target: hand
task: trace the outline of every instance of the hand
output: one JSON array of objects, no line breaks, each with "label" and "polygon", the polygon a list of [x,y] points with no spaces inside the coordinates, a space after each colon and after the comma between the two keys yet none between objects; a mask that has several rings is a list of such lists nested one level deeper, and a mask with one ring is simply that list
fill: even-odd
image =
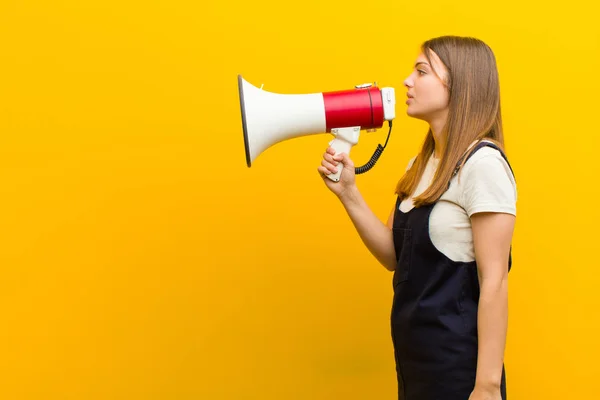
[{"label": "hand", "polygon": [[476,386],[475,387],[468,400],[502,400],[500,389],[499,387],[493,388],[484,388]]},{"label": "hand", "polygon": [[[342,153],[335,155],[335,150],[329,146],[323,156],[322,165],[318,167],[318,170],[327,187],[339,198],[343,197],[344,194],[355,185],[355,168],[353,162],[346,153]],[[343,169],[338,182],[333,181],[328,178],[327,175],[337,172],[339,167],[341,167],[340,162],[343,164]]]}]

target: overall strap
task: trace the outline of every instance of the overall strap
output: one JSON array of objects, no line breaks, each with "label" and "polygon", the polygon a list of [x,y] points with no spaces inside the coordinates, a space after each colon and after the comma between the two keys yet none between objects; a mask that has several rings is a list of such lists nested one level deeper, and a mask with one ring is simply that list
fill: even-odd
[{"label": "overall strap", "polygon": [[463,159],[466,157],[465,163],[475,152],[484,147],[491,147],[499,151],[501,155],[504,159],[508,165],[514,178],[514,172],[504,152],[495,144],[491,142],[483,140],[478,143],[473,149],[469,149],[468,152],[463,155],[459,160],[452,174],[452,178],[459,172],[460,168],[463,163]]}]

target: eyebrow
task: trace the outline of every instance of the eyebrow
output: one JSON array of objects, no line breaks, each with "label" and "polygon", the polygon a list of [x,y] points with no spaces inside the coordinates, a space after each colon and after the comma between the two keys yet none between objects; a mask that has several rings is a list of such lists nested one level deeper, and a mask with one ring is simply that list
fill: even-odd
[{"label": "eyebrow", "polygon": [[428,66],[430,65],[426,62],[418,62],[415,64],[415,68],[416,67],[421,64],[423,64]]}]

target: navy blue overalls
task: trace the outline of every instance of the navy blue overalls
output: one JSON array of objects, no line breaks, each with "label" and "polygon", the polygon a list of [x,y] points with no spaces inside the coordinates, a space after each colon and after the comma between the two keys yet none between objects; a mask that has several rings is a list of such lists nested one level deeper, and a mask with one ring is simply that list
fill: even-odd
[{"label": "navy blue overalls", "polygon": [[[393,226],[393,235],[397,264],[393,279],[394,295],[391,317],[392,336],[394,347],[398,385],[398,400],[467,400],[475,385],[478,350],[477,320],[479,293],[479,285],[476,262],[458,262],[450,260],[433,245],[429,232],[429,217],[435,204],[414,208],[406,213],[399,210],[401,198],[397,198]],[[503,366],[501,387],[502,399],[506,400],[506,387],[505,372]],[[485,146],[495,147],[507,159],[502,151],[490,142],[480,142],[471,154]],[[509,257],[509,272],[513,259]],[[458,173],[458,165],[454,172]]]}]

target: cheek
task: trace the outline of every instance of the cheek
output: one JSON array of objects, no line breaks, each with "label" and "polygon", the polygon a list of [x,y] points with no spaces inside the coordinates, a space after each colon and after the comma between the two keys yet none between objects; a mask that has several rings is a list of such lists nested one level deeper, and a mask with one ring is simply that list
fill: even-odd
[{"label": "cheek", "polygon": [[422,95],[429,101],[439,106],[444,106],[448,104],[449,98],[447,90],[441,83],[436,80],[428,82],[422,87]]},{"label": "cheek", "polygon": [[445,89],[437,92],[437,97],[439,105],[444,107],[448,106],[449,102],[449,98],[448,93]]}]

